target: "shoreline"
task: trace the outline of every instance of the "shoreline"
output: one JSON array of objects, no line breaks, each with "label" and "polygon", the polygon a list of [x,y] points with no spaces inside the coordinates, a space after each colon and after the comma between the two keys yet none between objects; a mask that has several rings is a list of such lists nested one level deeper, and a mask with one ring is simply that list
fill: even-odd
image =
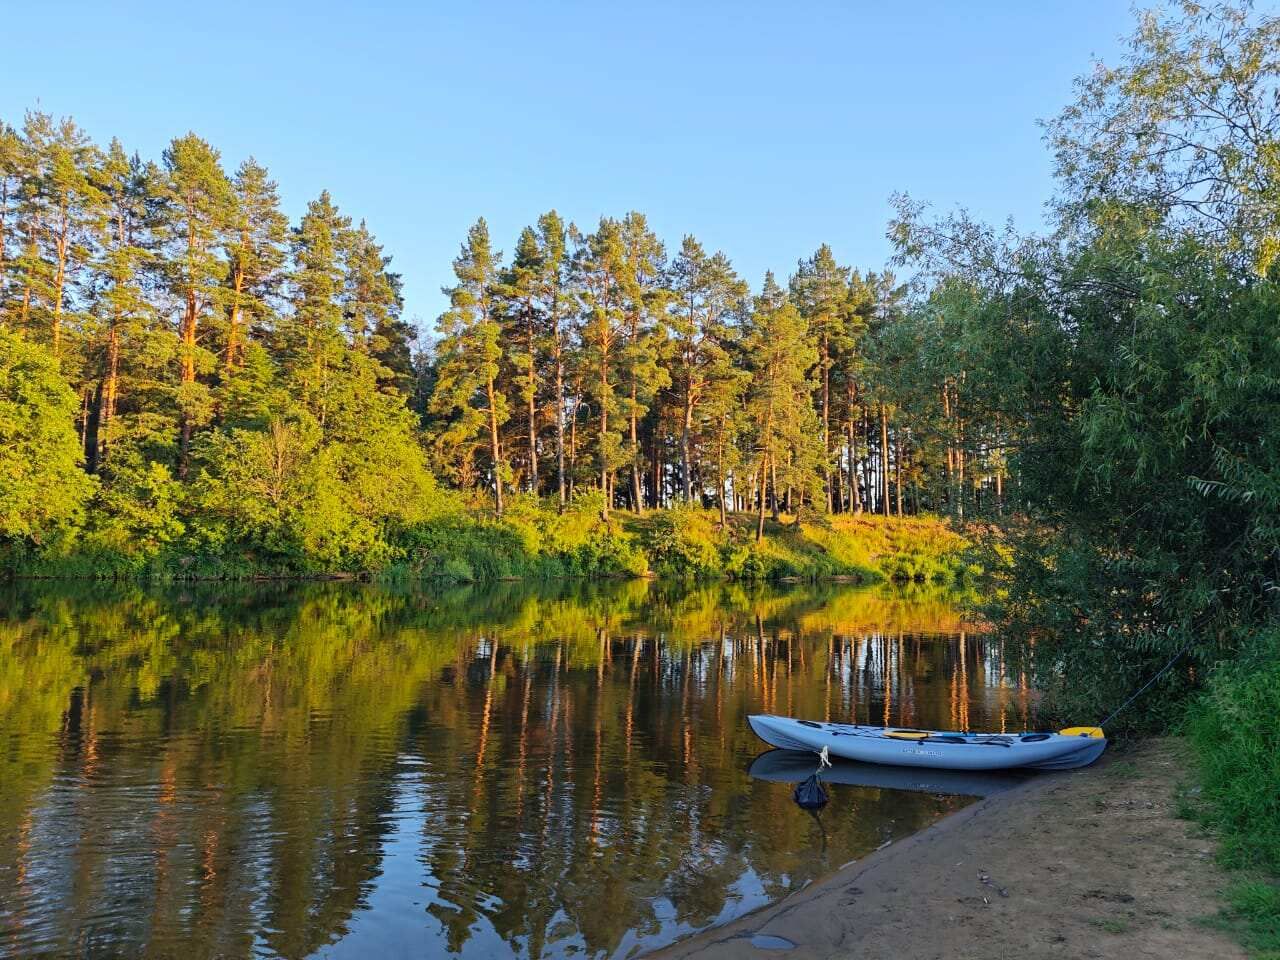
[{"label": "shoreline", "polygon": [[374,573],[259,574],[244,576],[150,576],[140,575],[96,576],[25,573],[0,574],[0,582],[115,583],[169,585],[189,584],[320,583],[418,583],[451,586],[479,586],[498,583],[546,584],[560,582],[614,582],[647,581],[666,583],[718,583],[790,585],[828,583],[861,587],[928,587],[946,591],[964,591],[966,584],[936,583],[921,579],[864,576],[855,574],[821,574],[807,577],[791,576],[748,578],[727,576],[685,577],[651,572],[635,575],[612,573],[584,574],[563,574],[551,577],[509,576],[469,580],[457,580],[437,575],[413,576],[390,576]]},{"label": "shoreline", "polygon": [[789,958],[874,958],[1113,957],[1117,960],[1176,956],[1190,960],[1232,960],[1246,955],[1231,938],[1200,923],[1220,908],[1216,894],[1227,882],[1213,860],[1212,843],[1176,814],[1174,791],[1185,767],[1187,744],[1171,738],[1114,746],[1097,764],[1081,770],[1046,774],[956,811],[924,830],[850,864],[774,904],[645,955],[663,960],[723,960],[771,955]]}]

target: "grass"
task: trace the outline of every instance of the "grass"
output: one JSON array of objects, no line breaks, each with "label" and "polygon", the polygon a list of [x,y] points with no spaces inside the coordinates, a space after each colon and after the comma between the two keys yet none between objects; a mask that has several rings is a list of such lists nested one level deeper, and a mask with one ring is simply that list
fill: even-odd
[{"label": "grass", "polygon": [[1208,680],[1206,691],[1188,712],[1187,730],[1196,752],[1199,769],[1199,791],[1181,796],[1179,806],[1209,828],[1220,841],[1220,859],[1227,868],[1240,871],[1241,878],[1224,892],[1225,907],[1217,921],[1236,935],[1255,957],[1280,960],[1280,630],[1263,631],[1249,651],[1236,661],[1219,665]]},{"label": "grass", "polygon": [[651,576],[690,580],[761,580],[845,578],[859,583],[912,582],[951,587],[964,582],[972,571],[962,558],[968,543],[939,518],[833,517],[819,516],[801,521],[789,516],[766,520],[764,538],[756,540],[756,515],[734,513],[722,527],[717,511],[689,506],[635,513],[615,510],[605,520],[598,497],[586,496],[560,511],[552,504],[529,497],[515,497],[501,519],[478,510],[452,515],[413,531],[408,562],[400,568],[403,574],[465,581],[570,576]]},{"label": "grass", "polygon": [[631,577],[651,575],[670,579],[743,581],[845,579],[860,583],[895,582],[950,587],[965,584],[973,571],[964,558],[969,543],[937,517],[824,516],[817,513],[766,519],[764,538],[756,540],[757,517],[751,513],[733,514],[722,527],[718,512],[688,505],[636,513],[614,509],[606,518],[600,494],[586,493],[562,508],[554,500],[514,494],[500,518],[486,504],[443,491],[429,518],[407,527],[368,530],[369,549],[351,551],[344,560],[328,561],[269,542],[236,542],[196,524],[178,525],[168,538],[127,538],[119,543],[86,537],[61,550],[0,551],[2,566],[23,576],[140,580],[231,580],[339,575],[401,579],[434,579],[459,583],[512,579],[549,580],[570,577]]},{"label": "grass", "polygon": [[766,519],[764,538],[756,540],[757,516],[748,513],[732,514],[722,529],[717,512],[687,507],[628,516],[624,526],[637,538],[650,563],[651,570],[660,576],[717,577],[751,580],[846,578],[865,583],[890,581],[954,585],[964,582],[972,571],[963,558],[968,542],[937,517],[815,516],[800,519],[786,515]]},{"label": "grass", "polygon": [[1210,921],[1211,925],[1230,933],[1247,949],[1255,960],[1280,960],[1280,886],[1266,879],[1260,878],[1235,882],[1224,893],[1225,906],[1219,915]]},{"label": "grass", "polygon": [[1129,922],[1125,920],[1116,918],[1108,918],[1104,919],[1095,919],[1090,921],[1091,924],[1108,933],[1117,935],[1126,933],[1131,930],[1131,926]]}]

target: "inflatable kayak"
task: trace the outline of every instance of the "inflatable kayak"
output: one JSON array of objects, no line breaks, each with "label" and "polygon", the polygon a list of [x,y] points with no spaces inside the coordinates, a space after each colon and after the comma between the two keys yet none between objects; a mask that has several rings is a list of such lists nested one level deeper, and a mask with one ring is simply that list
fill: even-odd
[{"label": "inflatable kayak", "polygon": [[870,763],[955,770],[1001,770],[1019,768],[1042,770],[1059,770],[1085,766],[1098,759],[1108,744],[1100,727],[1074,727],[1055,733],[987,734],[905,729],[822,722],[767,715],[755,715],[747,717],[754,733],[769,745],[783,749],[822,752],[825,747],[830,756]]},{"label": "inflatable kayak", "polygon": [[756,757],[747,770],[748,775],[755,779],[774,782],[800,783],[816,772],[824,783],[881,789],[888,789],[935,794],[985,797],[1016,787],[1035,775],[1028,772],[947,770],[860,763],[837,758],[821,769],[813,753],[779,749],[772,749]]}]

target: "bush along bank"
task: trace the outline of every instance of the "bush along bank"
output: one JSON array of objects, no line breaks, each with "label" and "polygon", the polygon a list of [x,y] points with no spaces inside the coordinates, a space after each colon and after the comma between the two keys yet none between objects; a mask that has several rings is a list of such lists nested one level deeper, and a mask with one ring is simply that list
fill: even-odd
[{"label": "bush along bank", "polygon": [[211,529],[199,516],[187,525],[175,507],[167,537],[96,537],[92,531],[40,545],[11,545],[0,555],[10,576],[170,580],[345,577],[481,582],[508,579],[600,578],[654,576],[679,579],[806,580],[837,578],[861,583],[912,582],[952,587],[967,582],[975,570],[966,559],[967,540],[935,517],[823,516],[767,520],[764,537],[757,541],[754,515],[731,515],[722,527],[717,511],[683,506],[638,514],[616,511],[605,517],[601,496],[586,492],[562,508],[553,499],[513,496],[501,517],[455,493],[437,488],[429,511],[411,523],[369,525],[355,549],[350,543],[342,555],[315,549],[307,538],[282,527],[272,536],[239,537]]},{"label": "bush along bank", "polygon": [[606,518],[598,494],[579,496],[562,511],[552,501],[517,496],[500,518],[482,510],[461,511],[406,532],[404,557],[386,572],[396,578],[436,578],[459,582],[520,578],[657,576],[671,579],[808,580],[839,578],[861,583],[910,582],[952,586],[966,583],[976,571],[966,558],[969,543],[944,521],[934,517],[820,516],[800,521],[788,516],[766,522],[765,537],[755,539],[756,517],[732,514],[722,527],[717,511],[688,506],[638,513],[615,511]]},{"label": "bush along bank", "polygon": [[1225,891],[1226,905],[1218,921],[1230,928],[1256,957],[1280,957],[1280,747],[1280,628],[1263,630],[1239,659],[1219,665],[1208,678],[1205,691],[1191,704],[1186,724],[1199,764],[1199,791],[1188,796],[1188,812],[1215,832],[1221,842],[1219,857],[1226,866],[1237,871],[1239,879]]}]

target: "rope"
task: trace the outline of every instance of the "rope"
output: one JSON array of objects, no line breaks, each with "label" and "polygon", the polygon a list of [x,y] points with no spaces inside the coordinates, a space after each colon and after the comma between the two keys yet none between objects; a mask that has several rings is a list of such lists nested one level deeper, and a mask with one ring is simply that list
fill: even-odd
[{"label": "rope", "polygon": [[1186,643],[1168,662],[1141,687],[1107,716],[1099,726],[1104,728],[1108,726],[1111,720],[1138,698],[1162,676],[1171,669],[1174,665],[1192,646],[1195,642],[1194,638]]}]

